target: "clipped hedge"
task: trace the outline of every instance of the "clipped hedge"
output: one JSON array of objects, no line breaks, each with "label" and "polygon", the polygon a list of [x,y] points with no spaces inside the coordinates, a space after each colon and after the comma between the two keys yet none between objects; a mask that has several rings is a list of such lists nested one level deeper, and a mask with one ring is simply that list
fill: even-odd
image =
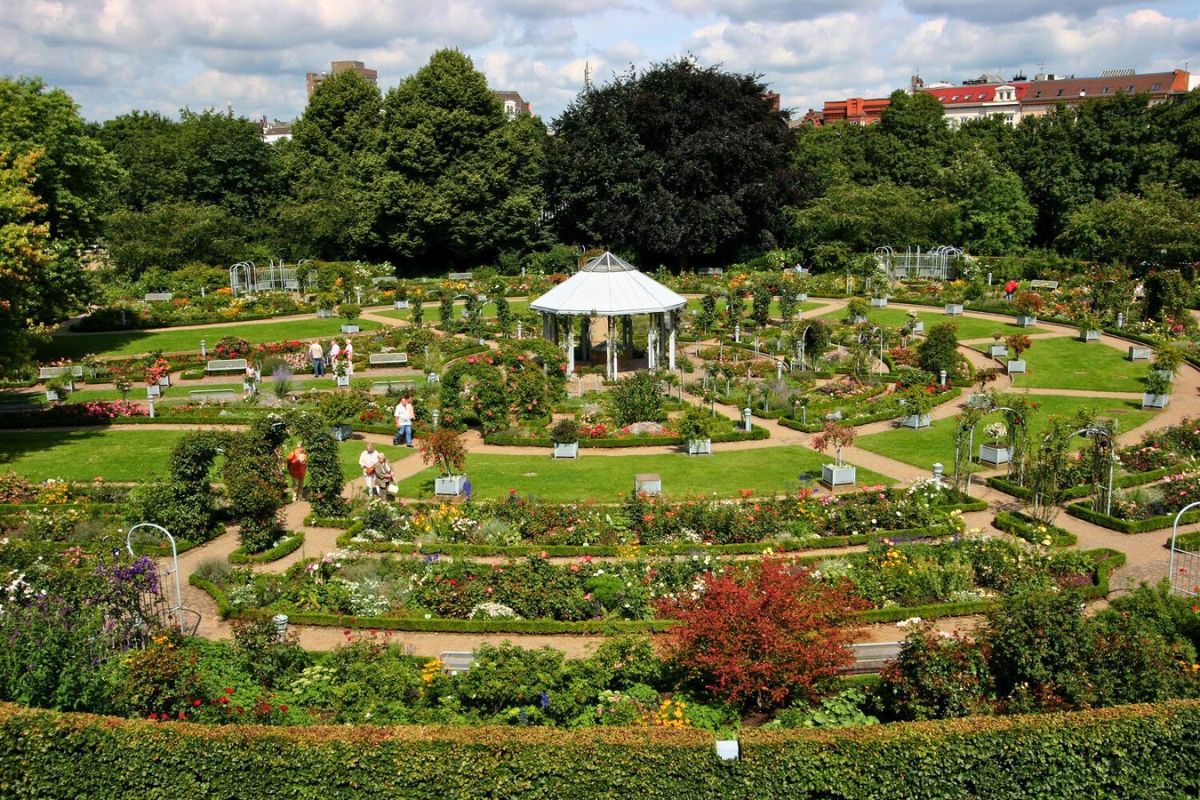
[{"label": "clipped hedge", "polygon": [[[1089,503],[1074,503],[1066,506],[1067,514],[1106,528],[1128,534],[1151,532],[1172,527],[1176,515],[1160,515],[1141,520],[1126,520],[1092,510]],[[1188,524],[1200,521],[1200,510],[1184,513],[1180,524]]]},{"label": "clipped hedge", "polygon": [[1119,799],[1195,797],[1200,785],[1199,701],[1175,701],[1070,713],[976,718],[826,731],[744,731],[739,762],[723,762],[715,755],[712,734],[694,730],[598,728],[575,731],[540,728],[400,726],[327,726],[298,728],[151,722],[0,706],[0,783],[7,796],[25,798],[209,798],[286,797],[298,800],[512,798],[535,800],[589,800],[608,797],[707,798],[890,800],[909,797],[927,800]]},{"label": "clipped hedge", "polygon": [[251,554],[246,554],[244,546],[240,546],[232,551],[228,557],[229,562],[234,565],[265,563],[275,561],[288,555],[300,548],[305,540],[305,535],[303,531],[291,533],[278,542],[275,546],[259,553]]},{"label": "clipped hedge", "polygon": [[[857,426],[894,419],[898,419],[905,416],[901,410],[894,409],[860,417],[847,417],[841,421]],[[821,432],[827,422],[823,419],[805,423],[787,416],[778,418],[779,424],[791,429],[810,433]],[[933,397],[933,408],[960,397],[962,391],[961,388],[954,387]]]},{"label": "clipped hedge", "polygon": [[[995,515],[993,526],[1000,530],[1011,534],[1031,543],[1040,544],[1049,536],[1051,547],[1061,547],[1074,546],[1077,542],[1077,535],[1055,525],[1043,525],[1033,518],[1019,512],[1001,511]],[[1044,533],[1037,532],[1040,527],[1046,528]]]},{"label": "clipped hedge", "polygon": [[[1180,467],[1168,467],[1142,472],[1128,473],[1115,478],[1113,482],[1113,488],[1126,488],[1143,485],[1179,472]],[[1002,476],[994,476],[986,479],[986,485],[1023,500],[1031,500],[1034,494],[1027,488],[1013,482]],[[1063,489],[1062,494],[1063,500],[1073,500],[1091,496],[1095,490],[1094,484],[1085,483]]]},{"label": "clipped hedge", "polygon": [[[684,443],[679,435],[641,435],[628,437],[609,437],[596,439],[580,438],[579,443],[580,448],[610,449],[649,446],[678,446]],[[485,435],[485,443],[490,445],[539,447],[550,448],[554,445],[549,436],[539,437],[518,436],[502,432]],[[763,440],[769,439],[770,435],[767,429],[752,424],[752,431],[733,431],[713,434],[710,439],[714,443],[721,443]]]}]

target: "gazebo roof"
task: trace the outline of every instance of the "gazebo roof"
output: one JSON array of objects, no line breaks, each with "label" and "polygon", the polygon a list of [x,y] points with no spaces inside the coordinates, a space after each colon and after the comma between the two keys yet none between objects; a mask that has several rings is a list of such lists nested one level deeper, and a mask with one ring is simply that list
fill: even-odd
[{"label": "gazebo roof", "polygon": [[662,285],[612,253],[607,251],[590,261],[571,277],[532,302],[530,308],[538,312],[568,315],[605,316],[610,317],[669,312],[686,306],[686,298]]}]

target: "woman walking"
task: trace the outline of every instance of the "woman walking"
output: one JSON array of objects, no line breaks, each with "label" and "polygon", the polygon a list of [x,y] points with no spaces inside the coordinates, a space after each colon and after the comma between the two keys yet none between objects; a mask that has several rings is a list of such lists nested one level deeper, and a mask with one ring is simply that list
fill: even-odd
[{"label": "woman walking", "polygon": [[295,500],[300,500],[303,496],[303,485],[306,474],[308,456],[303,447],[302,442],[298,442],[296,446],[287,457],[287,469],[292,481],[292,486]]}]

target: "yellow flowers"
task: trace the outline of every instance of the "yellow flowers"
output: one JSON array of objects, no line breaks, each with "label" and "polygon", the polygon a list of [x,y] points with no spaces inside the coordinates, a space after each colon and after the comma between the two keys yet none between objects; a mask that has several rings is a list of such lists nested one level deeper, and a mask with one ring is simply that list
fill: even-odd
[{"label": "yellow flowers", "polygon": [[421,678],[424,684],[429,685],[442,672],[442,663],[439,659],[435,658],[427,661],[423,668]]},{"label": "yellow flowers", "polygon": [[690,723],[684,715],[686,704],[680,700],[667,699],[663,700],[654,716],[653,724],[658,727],[671,728],[685,728],[690,727]]}]

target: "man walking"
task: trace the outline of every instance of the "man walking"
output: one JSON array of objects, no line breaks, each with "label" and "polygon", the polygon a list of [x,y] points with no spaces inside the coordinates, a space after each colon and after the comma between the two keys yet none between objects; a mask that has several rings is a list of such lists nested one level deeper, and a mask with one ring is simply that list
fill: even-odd
[{"label": "man walking", "polygon": [[310,345],[309,352],[312,362],[313,376],[318,378],[323,376],[325,371],[324,355],[324,351],[321,345],[318,341],[314,340]]},{"label": "man walking", "polygon": [[402,437],[404,439],[406,447],[412,448],[412,427],[415,416],[415,412],[410,394],[406,393],[398,402],[394,411],[396,430],[392,444],[399,445]]},{"label": "man walking", "polygon": [[364,482],[368,495],[374,495],[376,492],[376,482],[375,473],[379,460],[380,454],[376,451],[373,443],[368,442],[365,449],[360,455],[359,460],[359,464],[362,469],[364,478]]}]

